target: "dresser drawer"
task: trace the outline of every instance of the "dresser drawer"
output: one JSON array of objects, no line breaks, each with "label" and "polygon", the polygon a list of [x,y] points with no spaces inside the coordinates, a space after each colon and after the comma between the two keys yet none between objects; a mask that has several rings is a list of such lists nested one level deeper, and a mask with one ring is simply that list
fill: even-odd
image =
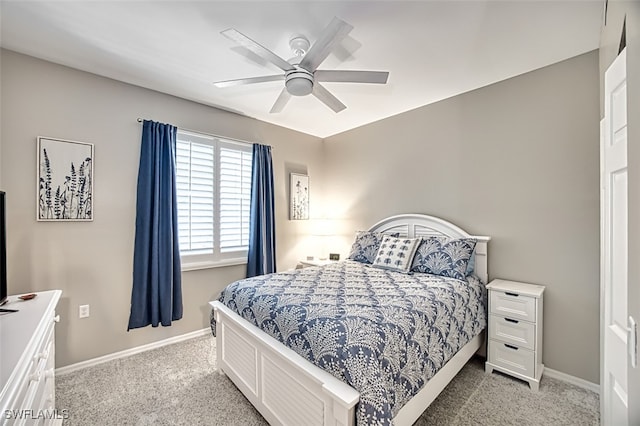
[{"label": "dresser drawer", "polygon": [[536,298],[516,293],[498,291],[490,291],[490,313],[499,315],[514,319],[523,320],[532,322],[536,322]]},{"label": "dresser drawer", "polygon": [[536,326],[532,323],[505,317],[498,316],[491,314],[489,316],[489,338],[532,350],[535,350],[535,338]]},{"label": "dresser drawer", "polygon": [[55,390],[54,367],[47,364],[47,367],[42,378],[43,383],[40,386],[39,392],[36,395],[32,406],[37,407],[38,413],[45,413],[36,425],[42,425],[50,424],[52,419],[55,415],[54,411],[55,409]]},{"label": "dresser drawer", "polygon": [[489,356],[488,361],[495,365],[527,377],[534,377],[535,369],[535,352],[498,341],[493,340],[489,346]]},{"label": "dresser drawer", "polygon": [[52,343],[54,336],[55,323],[52,318],[51,320],[47,322],[46,328],[44,330],[42,335],[38,336],[41,340],[37,343],[35,352],[31,360],[29,371],[29,375],[36,373],[41,360],[48,358],[52,351],[53,346]]}]

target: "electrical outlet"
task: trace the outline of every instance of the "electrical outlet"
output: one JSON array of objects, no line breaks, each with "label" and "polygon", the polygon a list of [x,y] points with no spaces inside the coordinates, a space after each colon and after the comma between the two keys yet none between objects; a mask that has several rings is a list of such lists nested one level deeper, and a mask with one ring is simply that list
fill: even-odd
[{"label": "electrical outlet", "polygon": [[79,318],[86,318],[90,316],[90,306],[88,305],[80,305],[79,308]]}]

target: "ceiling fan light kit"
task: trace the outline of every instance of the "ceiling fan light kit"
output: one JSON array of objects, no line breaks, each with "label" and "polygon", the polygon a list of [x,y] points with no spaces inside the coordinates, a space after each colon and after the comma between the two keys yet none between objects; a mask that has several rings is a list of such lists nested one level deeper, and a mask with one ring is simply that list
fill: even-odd
[{"label": "ceiling fan light kit", "polygon": [[295,70],[286,72],[285,85],[286,89],[291,95],[298,96],[305,96],[311,94],[313,89],[313,75],[307,71],[303,69],[295,69]]},{"label": "ceiling fan light kit", "polygon": [[292,95],[299,96],[313,95],[336,113],[343,110],[347,107],[318,82],[332,82],[386,84],[389,72],[373,71],[335,70],[317,70],[318,66],[322,63],[331,52],[333,46],[340,42],[354,27],[341,20],[334,17],[330,23],[312,46],[306,37],[297,34],[291,39],[289,44],[295,56],[287,61],[235,29],[228,29],[220,32],[226,37],[273,64],[284,71],[284,75],[266,76],[216,82],[215,86],[220,88],[271,81],[284,80],[285,86],[270,111],[276,113],[282,110]]}]

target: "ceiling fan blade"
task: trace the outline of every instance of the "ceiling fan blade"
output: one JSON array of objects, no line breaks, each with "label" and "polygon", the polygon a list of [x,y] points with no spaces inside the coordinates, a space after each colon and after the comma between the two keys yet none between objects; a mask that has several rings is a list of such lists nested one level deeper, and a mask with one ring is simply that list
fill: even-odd
[{"label": "ceiling fan blade", "polygon": [[284,75],[272,75],[268,76],[254,77],[249,78],[237,79],[224,81],[214,82],[213,85],[219,88],[223,88],[242,85],[275,81],[281,81],[285,79]]},{"label": "ceiling fan blade", "polygon": [[390,72],[372,71],[338,70],[316,70],[313,77],[318,81],[325,82],[338,82],[361,83],[386,84]]},{"label": "ceiling fan blade", "polygon": [[345,109],[347,107],[323,86],[316,82],[314,82],[312,94],[335,112],[337,113]]},{"label": "ceiling fan blade", "polygon": [[335,17],[323,31],[321,35],[311,47],[300,63],[299,66],[311,72],[314,72],[330,53],[334,45],[342,40],[353,28],[351,25]]},{"label": "ceiling fan blade", "polygon": [[230,28],[221,32],[221,34],[244,47],[262,58],[274,64],[284,71],[290,70],[295,68],[290,63],[245,35],[234,29]]},{"label": "ceiling fan blade", "polygon": [[281,92],[270,111],[270,113],[278,113],[282,111],[284,107],[288,102],[291,97],[285,86]]}]

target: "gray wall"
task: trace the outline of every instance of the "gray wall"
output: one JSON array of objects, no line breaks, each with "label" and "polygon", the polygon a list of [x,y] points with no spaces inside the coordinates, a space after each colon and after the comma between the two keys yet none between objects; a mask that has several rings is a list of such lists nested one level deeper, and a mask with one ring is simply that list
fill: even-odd
[{"label": "gray wall", "polygon": [[[628,181],[629,203],[628,208],[629,244],[628,309],[629,315],[633,315],[636,320],[640,320],[640,264],[637,260],[640,256],[640,125],[638,119],[640,115],[640,3],[636,1],[617,1],[609,0],[607,10],[607,25],[602,28],[600,44],[600,80],[602,92],[604,88],[604,74],[617,55],[623,28],[623,23],[626,17],[627,63],[628,166]],[[629,367],[628,388],[629,414],[629,424],[634,425],[640,424],[640,368],[634,368]],[[601,91],[601,118],[604,114],[603,96]]]},{"label": "gray wall", "polygon": [[[63,295],[58,311],[63,319],[57,328],[57,363],[59,367],[208,327],[208,301],[215,298],[223,286],[244,276],[244,265],[183,272],[184,317],[172,326],[126,331],[130,304],[137,173],[142,126],[135,120],[139,117],[170,123],[181,127],[249,141],[272,145],[276,187],[277,255],[279,269],[292,268],[301,254],[309,248],[307,223],[288,221],[288,172],[294,171],[308,172],[313,183],[311,187],[312,213],[319,202],[322,185],[323,146],[320,139],[220,110],[3,50],[1,56],[2,120],[1,124],[2,158],[0,174],[3,188],[8,194],[8,266],[10,291],[15,294],[51,289],[62,289]],[[88,142],[95,144],[95,218],[93,222],[59,223],[36,222],[36,136],[44,136]],[[78,307],[81,303],[91,305],[91,317],[78,320]]]},{"label": "gray wall", "polygon": [[411,212],[432,214],[450,220],[472,233],[491,236],[489,276],[545,284],[543,362],[548,367],[599,384],[599,172],[598,53],[592,52],[551,66],[325,139],[327,209],[346,222],[346,230],[340,249],[346,252],[353,228],[364,228],[389,215]]}]

